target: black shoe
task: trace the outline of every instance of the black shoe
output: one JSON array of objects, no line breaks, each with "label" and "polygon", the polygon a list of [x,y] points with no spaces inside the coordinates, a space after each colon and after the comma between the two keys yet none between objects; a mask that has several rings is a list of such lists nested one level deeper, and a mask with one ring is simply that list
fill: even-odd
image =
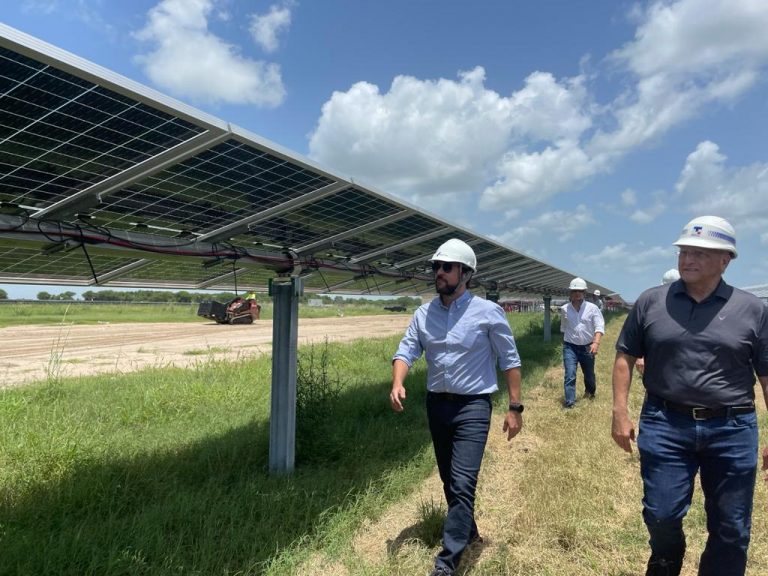
[{"label": "black shoe", "polygon": [[482,537],[478,532],[470,537],[469,543],[469,547],[475,544],[483,544],[484,542],[483,538]]},{"label": "black shoe", "polygon": [[647,565],[646,576],[679,576],[680,572],[681,572],[683,560],[679,559],[672,560],[658,559],[651,557]]},{"label": "black shoe", "polygon": [[587,392],[584,393],[584,397],[585,399],[594,400],[595,398],[595,393]]},{"label": "black shoe", "polygon": [[429,576],[453,576],[453,572],[449,571],[447,568],[441,567],[436,567],[430,574]]}]

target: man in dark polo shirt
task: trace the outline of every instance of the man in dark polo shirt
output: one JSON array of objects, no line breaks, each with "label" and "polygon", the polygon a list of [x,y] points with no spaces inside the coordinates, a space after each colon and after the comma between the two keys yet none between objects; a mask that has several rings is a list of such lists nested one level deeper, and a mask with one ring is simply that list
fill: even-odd
[{"label": "man in dark polo shirt", "polygon": [[[613,370],[613,408],[612,437],[621,448],[630,453],[636,430],[628,412],[628,396],[635,359],[645,357],[645,368],[642,380],[647,392],[640,416],[640,431],[637,439],[644,487],[643,516],[649,533],[651,553],[645,575],[679,575],[685,551],[683,519],[690,507],[696,473],[700,473],[707,517],[708,540],[699,565],[699,576],[743,576],[746,568],[758,451],[758,433],[755,406],[755,372],[768,407],[768,308],[756,297],[726,284],[721,278],[730,261],[737,257],[735,230],[725,219],[705,215],[688,223],[675,243],[679,248],[678,267],[682,279],[643,291],[626,320],[616,345],[617,352]],[[763,450],[763,469],[768,465],[768,446]]]}]

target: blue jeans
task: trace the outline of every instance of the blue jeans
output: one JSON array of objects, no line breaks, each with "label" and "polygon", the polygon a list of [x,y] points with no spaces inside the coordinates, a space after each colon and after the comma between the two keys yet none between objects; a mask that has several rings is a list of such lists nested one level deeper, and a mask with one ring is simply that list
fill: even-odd
[{"label": "blue jeans", "polygon": [[435,565],[447,569],[451,574],[455,571],[462,554],[469,543],[478,533],[474,517],[474,505],[477,482],[490,426],[491,412],[491,401],[489,395],[468,396],[427,393],[427,413],[434,450],[448,508],[443,528],[443,548],[436,558]]},{"label": "blue jeans", "polygon": [[590,394],[594,395],[596,391],[596,381],[594,369],[595,360],[594,355],[590,353],[590,345],[577,345],[567,342],[563,342],[563,355],[565,374],[564,382],[565,402],[565,406],[572,406],[576,400],[576,379],[577,365],[581,366],[584,377],[585,391]]},{"label": "blue jeans", "polygon": [[[637,444],[641,460],[641,473],[644,486],[643,515],[650,537],[651,557],[649,561],[649,574],[678,574],[685,551],[683,520],[690,506],[696,473],[700,473],[707,517],[708,540],[700,561],[699,576],[742,576],[745,572],[750,535],[752,506],[757,464],[758,440],[757,418],[755,412],[705,420],[695,420],[689,415],[666,410],[655,400],[647,399],[642,409]],[[675,567],[667,572],[651,572],[651,565]]]}]

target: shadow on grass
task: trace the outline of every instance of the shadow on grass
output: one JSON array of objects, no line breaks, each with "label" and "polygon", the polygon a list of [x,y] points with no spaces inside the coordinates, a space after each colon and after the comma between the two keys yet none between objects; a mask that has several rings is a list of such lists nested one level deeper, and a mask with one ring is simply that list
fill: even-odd
[{"label": "shadow on grass", "polygon": [[273,559],[296,543],[317,537],[333,515],[356,502],[369,491],[380,492],[388,489],[388,474],[412,461],[430,441],[422,410],[411,410],[395,416],[385,400],[389,382],[381,382],[340,395],[337,408],[314,434],[323,438],[324,453],[297,455],[297,472],[285,477],[268,475],[269,422],[255,422],[214,437],[161,453],[142,453],[129,460],[106,462],[78,461],[62,479],[26,488],[23,495],[11,501],[10,494],[0,494],[0,574],[56,575],[189,574],[262,574]]},{"label": "shadow on grass", "polygon": [[[313,452],[298,454],[295,474],[281,477],[267,474],[269,422],[257,421],[204,440],[160,452],[141,453],[128,460],[80,459],[61,478],[24,487],[21,494],[0,493],[0,574],[29,575],[232,575],[263,574],[286,553],[307,542],[321,547],[335,516],[357,506],[365,516],[375,516],[380,502],[393,502],[414,486],[402,476],[424,477],[418,466],[431,465],[431,444],[424,411],[425,375],[422,363],[409,376],[409,409],[397,415],[391,411],[386,397],[391,382],[381,381],[342,390],[326,418],[311,431]],[[558,352],[558,343],[542,344],[541,332],[519,333],[518,342],[525,366],[547,365]],[[507,399],[504,391],[497,398]]]}]

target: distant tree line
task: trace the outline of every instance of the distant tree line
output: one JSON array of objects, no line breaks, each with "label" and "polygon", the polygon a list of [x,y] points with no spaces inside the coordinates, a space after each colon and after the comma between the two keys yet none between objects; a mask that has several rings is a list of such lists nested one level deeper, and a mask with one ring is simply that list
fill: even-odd
[{"label": "distant tree line", "polygon": [[202,293],[183,291],[185,290],[175,292],[147,290],[125,291],[102,290],[98,291],[85,291],[82,295],[83,300],[89,301],[135,302],[181,303],[192,303],[210,300],[216,300],[226,302],[230,301],[235,297],[234,293],[227,292],[217,293]]},{"label": "distant tree line", "polygon": [[[227,303],[237,296],[232,292],[204,293],[184,291],[173,292],[169,291],[145,290],[123,291],[104,289],[106,290],[89,290],[82,293],[82,300],[89,302],[150,303],[195,303],[212,300]],[[324,305],[360,304],[385,305],[400,305],[409,308],[418,307],[421,303],[421,299],[417,297],[402,296],[374,301],[361,297],[357,299],[353,296],[305,294],[300,298],[300,302],[305,303],[309,300],[321,299]],[[56,294],[42,291],[37,293],[37,299],[41,301],[69,301],[78,300],[77,294],[72,291],[66,291]],[[259,301],[268,301],[272,299],[266,294],[261,293],[256,296]],[[6,293],[0,289],[0,299],[8,298]],[[243,296],[246,292],[240,292],[239,296]]]},{"label": "distant tree line", "polygon": [[[421,298],[417,297],[402,296],[389,299],[385,299],[374,301],[362,297],[356,298],[353,296],[335,296],[323,295],[321,299],[324,305],[351,303],[367,304],[396,305],[404,306],[408,308],[420,306],[422,302]],[[305,296],[305,299],[317,299],[316,295]]]},{"label": "distant tree line", "polygon": [[52,301],[70,301],[76,299],[76,292],[68,291],[57,294],[51,294],[45,291],[42,291],[37,294],[37,300]]},{"label": "distant tree line", "polygon": [[[109,302],[134,303],[141,302],[164,303],[192,303],[207,300],[215,300],[227,302],[235,297],[234,293],[227,292],[217,293],[196,293],[185,291],[172,292],[168,291],[143,290],[129,291],[104,290],[89,290],[82,293],[82,300],[90,302]],[[37,300],[48,301],[70,301],[76,299],[76,292],[66,291],[55,295],[42,291],[37,294]]]},{"label": "distant tree line", "polygon": [[6,291],[2,289],[0,289],[0,300],[4,300],[8,299],[8,296]]}]

